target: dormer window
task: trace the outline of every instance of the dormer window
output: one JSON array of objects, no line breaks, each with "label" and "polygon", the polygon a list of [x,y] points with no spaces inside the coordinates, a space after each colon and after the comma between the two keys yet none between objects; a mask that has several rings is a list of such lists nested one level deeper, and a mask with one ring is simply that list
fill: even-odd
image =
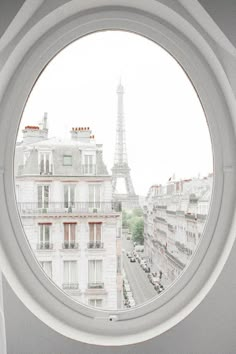
[{"label": "dormer window", "polygon": [[30,152],[28,151],[26,152],[24,152],[24,166],[25,166],[29,158],[30,154]]},{"label": "dormer window", "polygon": [[40,175],[48,174],[52,174],[52,156],[51,152],[39,152],[39,165]]},{"label": "dormer window", "polygon": [[72,155],[63,155],[63,166],[72,166]]},{"label": "dormer window", "polygon": [[85,154],[84,157],[83,170],[83,174],[88,175],[95,175],[96,173],[96,167],[95,160],[95,156],[91,154]]}]

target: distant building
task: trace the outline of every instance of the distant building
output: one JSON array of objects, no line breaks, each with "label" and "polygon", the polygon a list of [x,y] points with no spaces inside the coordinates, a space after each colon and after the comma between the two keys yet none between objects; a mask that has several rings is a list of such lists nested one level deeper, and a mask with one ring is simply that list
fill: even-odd
[{"label": "distant building", "polygon": [[165,285],[169,285],[178,277],[190,260],[202,236],[206,220],[208,214],[211,196],[213,176],[212,174],[207,177],[180,181],[171,181],[166,185],[156,185],[151,187],[148,194],[144,208],[144,242],[145,254],[148,258],[152,266],[152,270],[157,273],[161,272]]},{"label": "distant building", "polygon": [[94,306],[115,309],[122,307],[121,242],[121,217],[119,205],[112,202],[112,180],[103,161],[102,145],[96,144],[90,128],[86,127],[72,128],[70,139],[66,140],[55,138],[48,138],[47,115],[45,115],[42,124],[38,126],[27,126],[23,131],[23,141],[17,144],[15,156],[15,178],[17,202],[23,226],[31,246],[39,262],[49,277],[61,288],[78,301]]}]

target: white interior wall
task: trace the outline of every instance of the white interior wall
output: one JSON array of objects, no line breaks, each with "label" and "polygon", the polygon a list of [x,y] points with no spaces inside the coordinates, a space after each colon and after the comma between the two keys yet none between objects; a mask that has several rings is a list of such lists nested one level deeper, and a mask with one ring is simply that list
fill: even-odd
[{"label": "white interior wall", "polygon": [[[230,256],[217,282],[201,304],[184,320],[170,330],[156,338],[136,345],[120,347],[99,347],[83,344],[66,338],[50,329],[29,312],[13,292],[5,279],[3,283],[4,307],[6,323],[7,345],[9,354],[101,354],[144,354],[220,354],[236,354],[236,339],[235,335],[236,321],[236,279],[235,275],[236,263],[236,246],[235,244]],[[236,36],[236,29],[234,13],[235,9],[235,1],[225,0],[199,0],[219,24],[226,34],[230,34],[232,44]],[[18,11],[23,1],[13,1],[1,0],[0,7],[0,35],[4,33],[5,29]],[[227,74],[231,81],[232,87],[236,92],[235,67],[235,58],[218,47],[219,54],[224,62]],[[4,353],[3,345],[4,341],[0,336],[0,354]],[[55,6],[55,1],[46,1],[48,8]],[[5,53],[0,53],[2,59],[6,58]],[[56,1],[58,5],[62,1]],[[45,11],[45,6],[41,13]],[[4,330],[2,326],[2,335]]]}]

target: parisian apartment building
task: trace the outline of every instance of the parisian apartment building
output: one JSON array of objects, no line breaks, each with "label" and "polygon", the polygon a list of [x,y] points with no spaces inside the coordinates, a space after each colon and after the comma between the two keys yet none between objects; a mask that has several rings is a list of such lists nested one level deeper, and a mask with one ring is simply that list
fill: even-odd
[{"label": "parisian apartment building", "polygon": [[55,138],[48,138],[47,114],[45,114],[41,124],[37,126],[26,126],[22,132],[22,141],[17,144],[15,156],[15,173],[16,197],[22,224],[25,232],[38,261],[47,275],[57,286],[61,288],[76,300],[92,306],[110,309],[118,309],[122,307],[122,279],[121,270],[122,266],[121,247],[121,212],[119,204],[112,202],[112,178],[104,164],[102,145],[95,142],[95,138],[89,127],[76,127],[71,129],[69,138],[65,139]]},{"label": "parisian apartment building", "polygon": [[209,174],[207,177],[176,181],[171,180],[165,185],[155,185],[150,188],[144,206],[144,252],[149,261],[153,272],[161,275],[163,282],[166,286],[170,285],[182,272],[189,263],[202,237],[206,220],[208,215],[212,191],[213,175]]}]

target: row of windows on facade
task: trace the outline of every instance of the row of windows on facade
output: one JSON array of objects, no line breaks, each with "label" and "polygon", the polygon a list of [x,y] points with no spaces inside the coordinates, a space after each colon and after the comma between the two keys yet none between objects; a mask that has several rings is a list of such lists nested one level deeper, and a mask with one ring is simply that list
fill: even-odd
[{"label": "row of windows on facade", "polygon": [[[102,237],[102,223],[100,222],[98,223],[89,223],[89,237],[88,248],[103,248]],[[52,249],[51,238],[51,234],[50,230],[52,225],[51,223],[39,223],[39,242],[38,249]],[[79,246],[76,242],[76,223],[64,223],[64,237],[63,248],[76,248]]]},{"label": "row of windows on facade", "polygon": [[[50,185],[42,184],[44,185],[37,185],[37,207],[40,208],[49,208],[50,198]],[[101,199],[101,184],[96,183],[98,184],[89,184],[88,187],[88,199],[91,207],[100,207]],[[64,184],[64,199],[63,206],[66,208],[72,207],[71,208],[78,206],[79,205],[75,205],[76,203],[75,197],[76,185],[74,184]],[[20,186],[16,185],[16,189],[17,199],[19,202],[19,187]],[[51,203],[56,203],[59,201],[51,201]],[[33,207],[33,205],[30,206]],[[55,207],[57,206],[56,204]],[[58,207],[60,206],[59,204]]]},{"label": "row of windows on facade", "polygon": [[[67,260],[63,262],[63,282],[62,287],[66,289],[70,288],[71,289],[79,289],[78,276],[78,262],[75,260]],[[104,284],[103,283],[103,260],[88,260],[88,288],[98,287],[103,288]],[[40,263],[43,269],[48,276],[52,279],[52,261],[41,261]]]},{"label": "row of windows on facade", "polygon": [[[48,207],[49,199],[49,194],[50,186],[48,185],[39,185],[37,186],[38,190],[38,207],[40,208],[44,207],[44,208]],[[73,207],[75,202],[75,185],[64,185],[64,203],[66,208],[70,207],[69,206]],[[99,203],[101,198],[101,185],[99,184],[89,184],[89,202],[94,203]]]},{"label": "row of windows on facade", "polygon": [[[62,287],[65,289],[79,289],[78,277],[79,273],[78,272],[78,261],[74,260],[67,260],[63,262],[63,282]],[[88,260],[88,288],[104,288],[103,275],[103,260],[99,259],[94,259],[92,260]],[[40,261],[40,264],[47,275],[52,279],[52,261]],[[121,256],[117,256],[117,273],[120,274],[121,272]]]},{"label": "row of windows on facade", "polygon": [[[52,153],[50,152],[40,152],[39,155],[39,170],[40,174],[52,174],[53,172],[53,166]],[[84,174],[94,174],[96,166],[95,165],[95,156],[93,155],[84,155],[83,160],[83,170]],[[72,155],[63,155],[63,166],[72,166],[73,164],[73,160]],[[30,154],[31,153],[27,152],[24,155],[24,164],[26,164]]]}]

